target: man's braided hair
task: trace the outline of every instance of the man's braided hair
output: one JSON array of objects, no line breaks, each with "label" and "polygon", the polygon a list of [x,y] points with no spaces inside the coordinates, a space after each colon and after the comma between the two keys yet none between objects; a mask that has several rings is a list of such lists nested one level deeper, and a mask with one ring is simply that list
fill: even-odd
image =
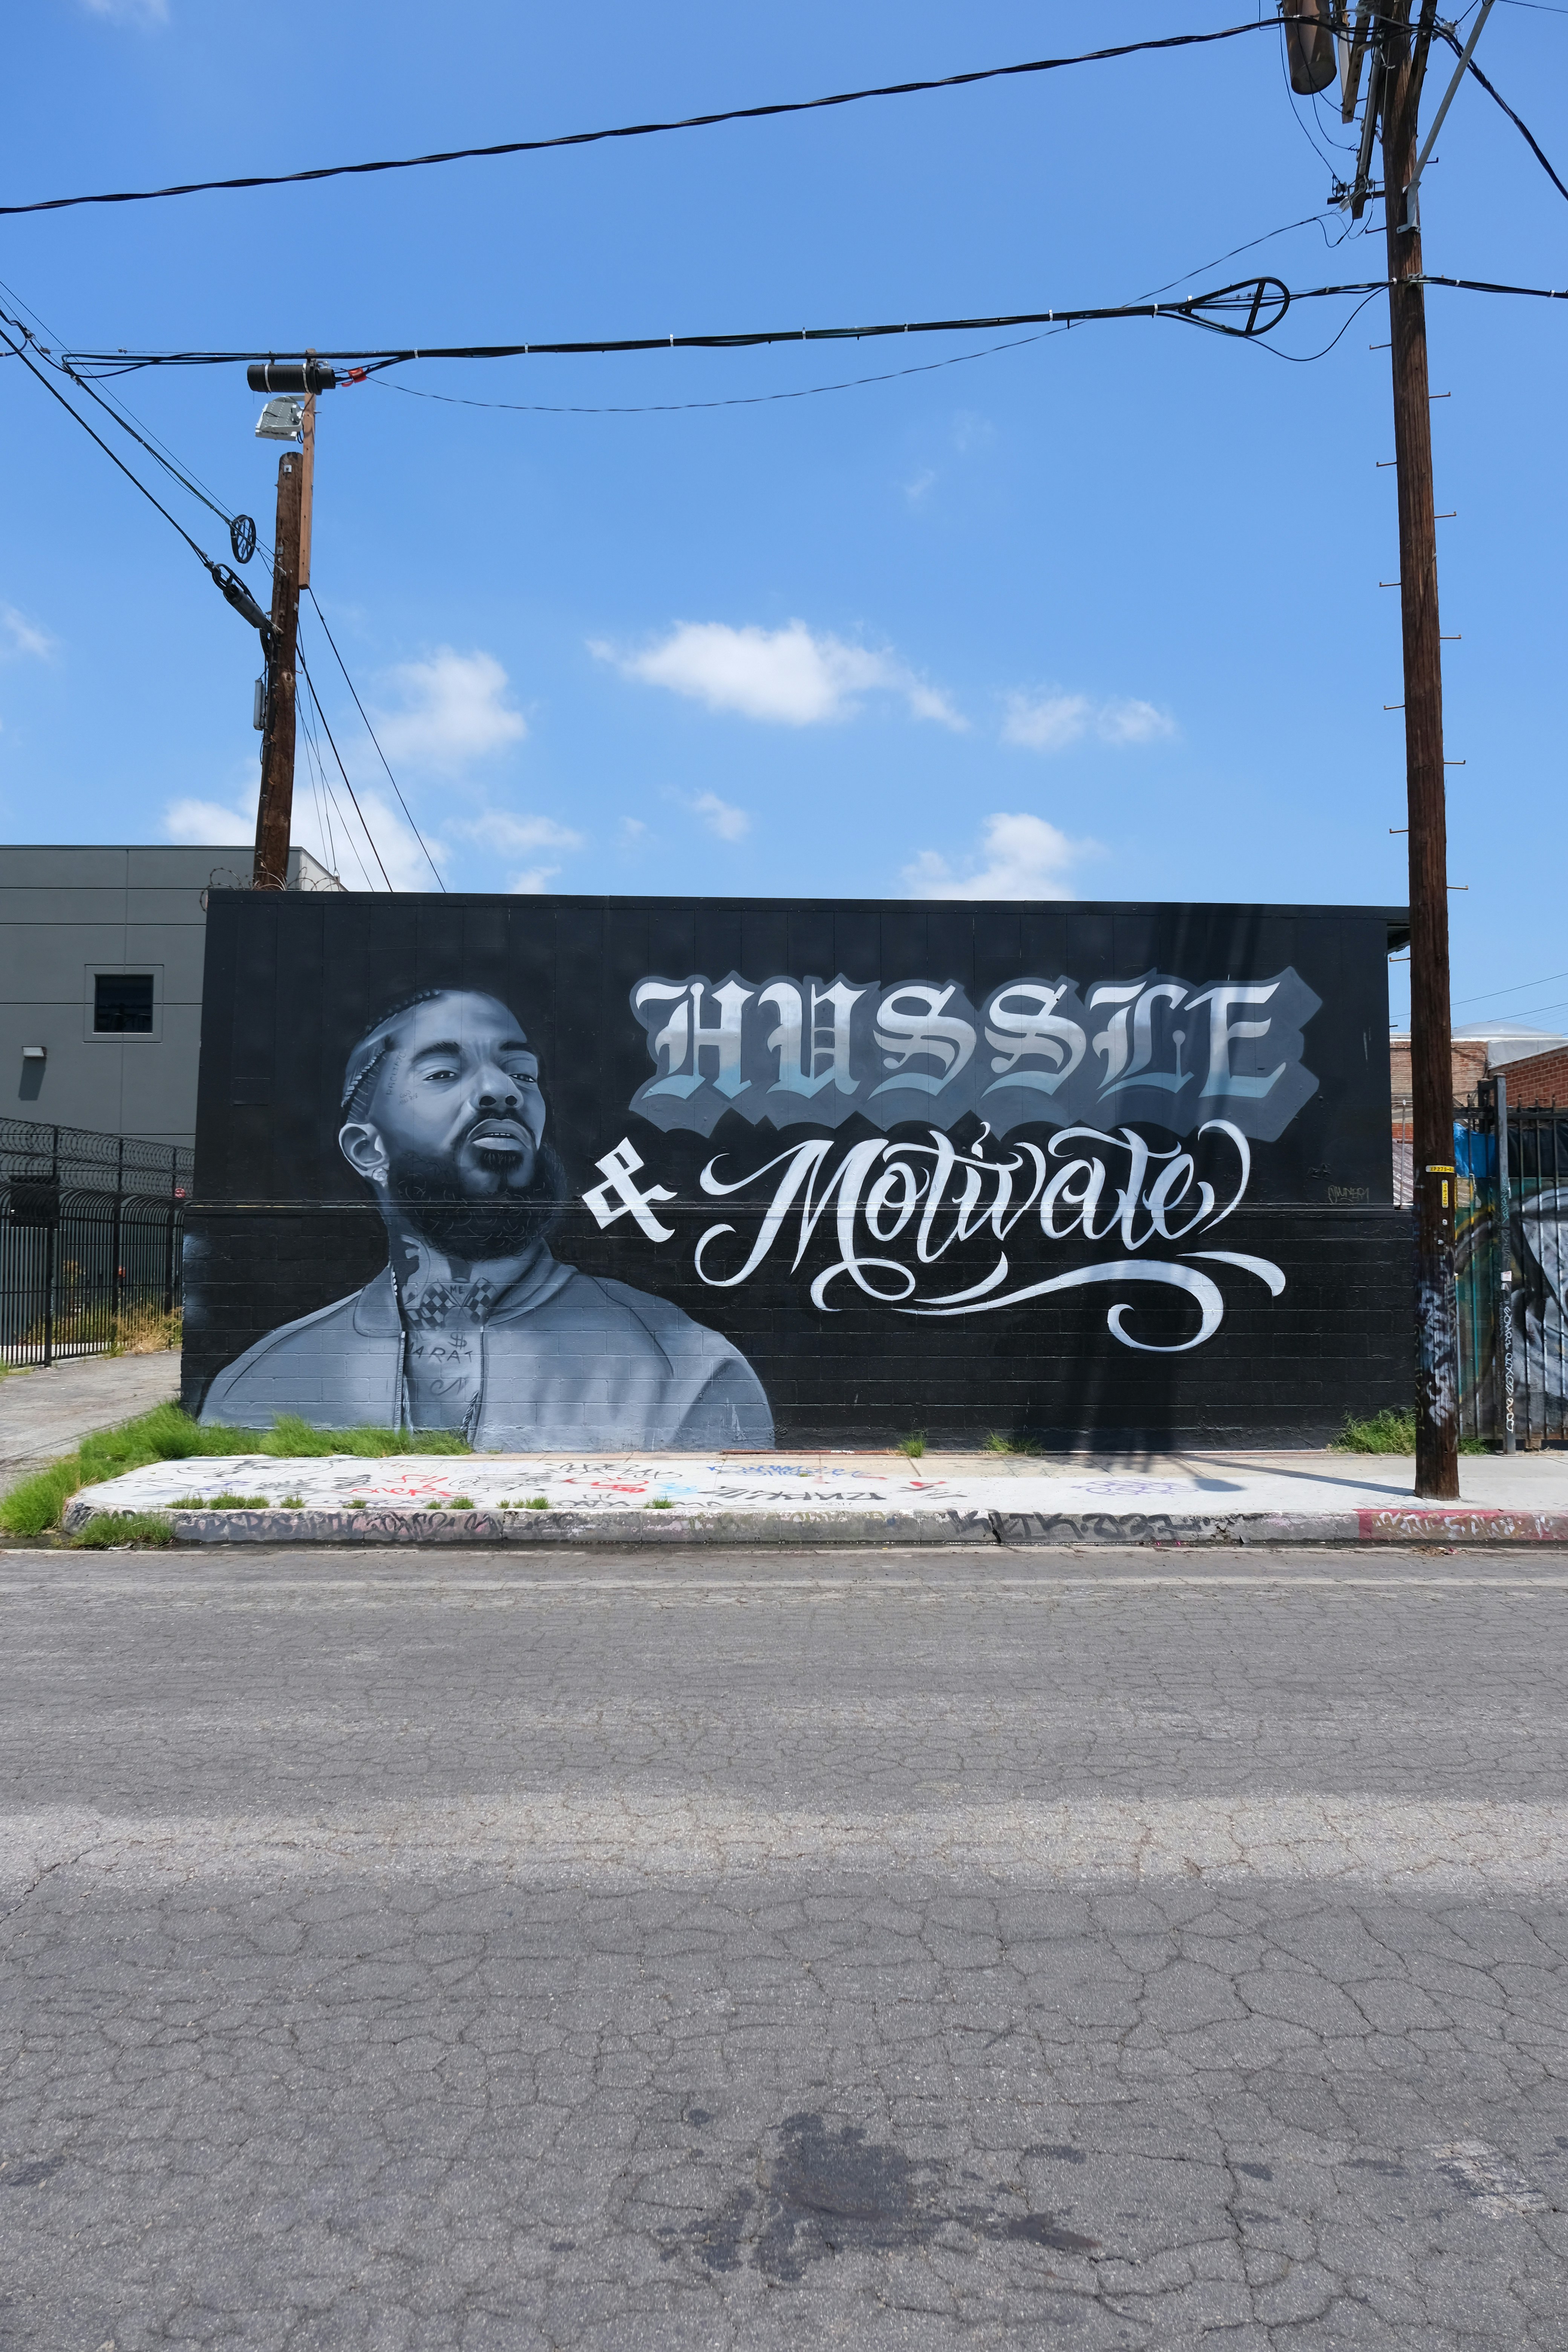
[{"label": "man's braided hair", "polygon": [[373,1097],[379,1066],[397,1043],[390,1032],[391,1024],[410,1010],[454,992],[444,988],[428,988],[402,998],[367,1027],[351,1051],[345,1067],[340,1114],[345,1118],[363,1118]]}]

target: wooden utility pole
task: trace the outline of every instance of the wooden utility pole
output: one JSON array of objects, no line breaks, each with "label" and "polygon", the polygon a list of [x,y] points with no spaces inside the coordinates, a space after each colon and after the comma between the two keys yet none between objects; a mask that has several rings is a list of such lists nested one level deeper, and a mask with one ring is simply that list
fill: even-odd
[{"label": "wooden utility pole", "polygon": [[1436,12],[1436,0],[1423,0],[1413,43],[1410,0],[1391,0],[1376,31],[1383,43],[1382,108],[1402,607],[1408,818],[1414,1183],[1416,1229],[1416,1497],[1458,1499],[1458,1372],[1454,1255],[1455,1177],[1442,687],[1426,337],[1417,196],[1405,194],[1415,173],[1420,86]]},{"label": "wooden utility pole", "polygon": [[296,654],[306,465],[304,450],[288,449],[279,457],[268,686],[252,887],[277,889],[286,888],[291,824],[296,730]]}]

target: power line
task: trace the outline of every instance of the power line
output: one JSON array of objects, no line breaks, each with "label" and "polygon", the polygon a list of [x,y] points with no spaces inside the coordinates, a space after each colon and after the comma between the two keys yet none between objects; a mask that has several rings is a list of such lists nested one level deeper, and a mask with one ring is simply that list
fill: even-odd
[{"label": "power line", "polygon": [[[16,356],[21,359],[23,362],[37,378],[67,410],[120,469],[143,494],[191,548],[221,587],[225,584],[220,575],[220,568],[212,563],[196,544],[183,529],[176,520],[146,487],[123,463],[109,446],[79,415],[32,362],[27,356],[26,351],[11,342],[9,337],[5,334],[5,326],[14,326],[27,343],[34,341],[29,331],[19,321],[10,320],[7,314],[0,313],[0,338],[5,341]],[[111,408],[107,402],[100,398],[84,380],[77,376],[68,365],[63,362],[58,363],[61,369],[79,389],[86,391],[115,423],[161,464],[193,495],[196,497],[224,521],[228,522],[233,519],[195,488],[177,462],[169,457],[164,457],[138,432]],[[332,651],[373,742],[392,783],[399,803],[420,846],[436,877],[439,887],[444,891],[446,887],[440,877],[428,850],[408,809],[403,795],[373,729],[344,663],[312,591],[312,600]],[[344,782],[365,832],[366,837],[384,877],[386,870],[364,820],[348,780],[346,770],[343,770]],[[323,727],[327,731],[329,742],[331,742],[334,757],[338,757],[337,750],[325,719],[318,701],[317,708]],[[313,700],[315,697],[315,690],[306,669],[307,680]],[[242,595],[249,594],[236,581],[234,584]],[[340,757],[337,763],[342,769],[342,763]],[[305,666],[300,656],[301,668]],[[228,574],[229,579],[233,582],[233,574]],[[265,624],[265,614],[260,617]],[[388,879],[388,888],[392,887]],[[230,596],[231,603],[235,600]]]},{"label": "power line", "polygon": [[1342,338],[1360,315],[1384,289],[1380,286],[1375,288],[1358,303],[1330,341],[1317,351],[1306,354],[1284,352],[1267,341],[1258,347],[1277,360],[1295,364],[1311,364],[1327,356]]},{"label": "power line", "polygon": [[[60,368],[52,350],[39,342],[36,336],[26,336],[32,350],[50,366],[69,373],[71,382],[103,404],[117,423],[128,423],[148,437],[142,442],[193,494],[212,503],[213,510],[232,525],[234,514],[194,469],[175,458],[167,443],[113,391],[100,396],[83,377]],[[5,281],[0,278],[0,289],[60,347],[65,341],[58,330],[45,319]],[[258,539],[258,543],[265,562],[270,565],[270,550]],[[23,321],[14,321],[19,332],[26,333]]]},{"label": "power line", "polygon": [[[321,362],[352,362],[339,382],[356,383],[391,366],[437,360],[489,361],[531,356],[589,356],[693,350],[742,350],[773,345],[870,340],[913,334],[979,331],[1023,326],[1062,326],[1138,319],[1184,323],[1239,340],[1256,341],[1275,331],[1292,304],[1322,299],[1370,296],[1388,290],[1386,278],[1344,282],[1296,290],[1267,274],[1172,303],[1151,302],[1050,309],[1045,311],[814,328],[482,345],[383,347],[317,352]],[[145,367],[240,365],[278,359],[276,351],[182,352],[74,352],[68,355],[77,370],[92,365],[115,375]],[[1568,299],[1568,290],[1426,274],[1421,284],[1483,293],[1556,300]],[[1247,323],[1238,327],[1205,312],[1246,313]]]},{"label": "power line", "polygon": [[889,383],[965,363],[1026,347],[1068,331],[1066,324],[1038,333],[920,365],[839,382],[755,395],[740,395],[702,401],[616,405],[602,405],[497,402],[429,392],[374,376],[368,378],[373,387],[438,403],[496,411],[543,415],[626,415],[683,413],[778,403]]},{"label": "power line", "polygon": [[1444,27],[1445,36],[1459,54],[1473,76],[1519,131],[1560,194],[1568,199],[1568,189],[1533,135],[1516,111],[1500,94],[1471,57],[1465,58],[1457,37]]},{"label": "power line", "polygon": [[[499,412],[537,415],[629,415],[688,413],[786,402],[890,383],[1026,348],[1068,330],[1065,323],[1041,332],[933,362],[852,379],[766,394],[696,401],[617,404],[559,404],[500,402],[429,392],[374,376],[367,379],[379,388],[437,403]],[[1312,214],[1253,238],[1156,288],[1140,299],[1150,299],[1268,241],[1307,226],[1318,226],[1330,247],[1344,241],[1344,237],[1330,239],[1321,215]]]},{"label": "power line", "polygon": [[327,624],[312,585],[307,589],[328,642],[405,818],[441,891],[446,892],[446,886],[405,801]]},{"label": "power line", "polygon": [[331,751],[355,813],[389,892],[394,887],[359,803],[314,686],[302,648],[297,646],[297,657],[319,719]]},{"label": "power line", "polygon": [[1516,1021],[1522,1021],[1527,1015],[1564,1009],[1568,1000],[1558,1000],[1549,1003],[1528,1006],[1510,1013],[1506,1018]]},{"label": "power line", "polygon": [[190,494],[227,526],[232,527],[235,518],[187,476],[176,461],[165,455],[113,408],[90,383],[67,366],[62,371],[172,477]]},{"label": "power line", "polygon": [[1167,36],[1079,53],[839,93],[804,101],[784,101],[534,140],[507,142],[413,156],[313,168],[286,173],[246,175],[148,189],[59,197],[0,207],[0,216],[13,216],[88,205],[148,202],[206,193],[281,186],[547,151],[836,108],[868,100],[910,95],[1047,72],[1141,54],[1210,45],[1262,30],[1279,19],[1268,18],[1203,33]]},{"label": "power line", "polygon": [[[1316,289],[1307,297],[1295,297],[1279,278],[1263,275],[1167,304],[1146,302],[1101,306],[1058,307],[1040,311],[826,327],[508,343],[503,345],[413,346],[318,352],[319,362],[353,362],[344,379],[353,383],[390,366],[430,360],[493,360],[528,356],[586,356],[665,351],[747,349],[776,344],[872,340],[910,334],[986,331],[1018,327],[1080,324],[1126,319],[1168,320],[1244,339],[1271,331],[1281,320],[1293,299],[1382,290],[1384,281]],[[70,352],[73,366],[100,368],[111,375],[153,366],[238,365],[278,359],[277,352],[239,351],[182,352]],[[1247,323],[1237,327],[1204,313],[1241,313]]]},{"label": "power line", "polygon": [[315,806],[320,837],[326,850],[329,869],[335,874],[337,862],[331,825],[326,812],[322,789],[322,774],[319,751],[310,724],[308,704],[300,706],[296,702],[300,731],[306,746],[307,763]]},{"label": "power line", "polygon": [[374,889],[374,884],[358,842],[336,799],[309,716],[310,703],[308,698],[299,701],[297,707],[310,758],[320,777],[321,788],[326,802],[326,837],[334,875],[338,875],[338,859],[331,830],[331,814],[336,814],[339,826],[344,836],[345,848],[352,851],[367,890]]},{"label": "power line", "polygon": [[[28,356],[24,343],[31,338],[24,325],[0,311],[0,336],[11,352],[100,448],[174,530],[209,572],[216,571],[211,561],[166,509],[72,405]],[[5,329],[14,327],[24,339],[22,345],[14,341]]]},{"label": "power line", "polygon": [[1568,971],[1542,976],[1526,982],[1514,984],[1507,988],[1483,992],[1472,997],[1455,1001],[1457,1007],[1490,1000],[1501,995],[1525,992],[1536,987],[1568,978]]},{"label": "power line", "polygon": [[[245,585],[232,571],[212,561],[150,490],[28,357],[24,343],[30,339],[27,329],[0,311],[0,340],[99,446],[122,474],[132,483],[172,527],[197,558],[228,604],[260,635],[264,648],[270,644],[270,621]],[[14,326],[26,341],[17,345],[5,330]]]}]

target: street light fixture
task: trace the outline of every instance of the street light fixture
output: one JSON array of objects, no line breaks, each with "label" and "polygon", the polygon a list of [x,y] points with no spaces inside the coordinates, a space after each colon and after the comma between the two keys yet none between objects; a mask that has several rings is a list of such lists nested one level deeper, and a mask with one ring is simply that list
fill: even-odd
[{"label": "street light fixture", "polygon": [[269,399],[265,404],[255,430],[257,437],[287,442],[302,442],[305,402],[300,398],[282,396]]}]

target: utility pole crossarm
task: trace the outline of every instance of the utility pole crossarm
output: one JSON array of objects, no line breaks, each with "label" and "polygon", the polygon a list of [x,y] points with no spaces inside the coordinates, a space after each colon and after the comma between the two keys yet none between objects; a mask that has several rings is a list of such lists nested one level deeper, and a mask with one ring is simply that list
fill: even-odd
[{"label": "utility pole crossarm", "polygon": [[1407,198],[1415,194],[1439,132],[1466,73],[1480,34],[1495,4],[1495,0],[1482,0],[1482,4],[1463,50],[1454,75],[1435,115],[1405,191]]}]

